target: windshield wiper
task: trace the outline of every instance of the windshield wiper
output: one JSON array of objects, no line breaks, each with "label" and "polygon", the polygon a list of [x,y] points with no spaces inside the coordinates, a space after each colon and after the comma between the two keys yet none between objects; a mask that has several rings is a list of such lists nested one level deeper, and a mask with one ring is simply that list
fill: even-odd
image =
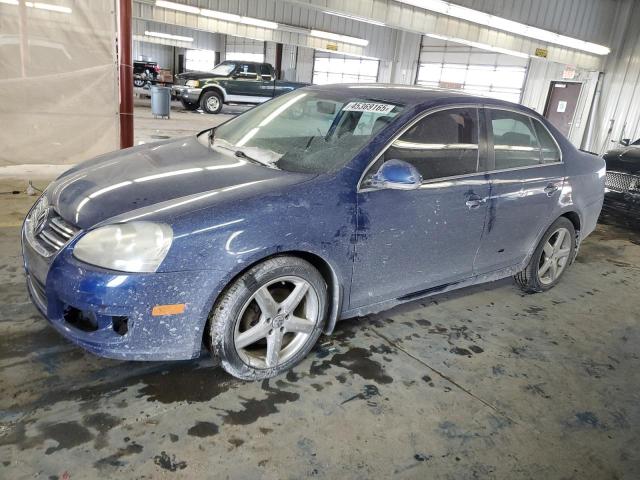
[{"label": "windshield wiper", "polygon": [[248,160],[254,163],[271,168],[278,169],[273,164],[263,161],[248,155],[247,153],[241,150],[236,150],[235,152],[235,156],[241,158]]}]

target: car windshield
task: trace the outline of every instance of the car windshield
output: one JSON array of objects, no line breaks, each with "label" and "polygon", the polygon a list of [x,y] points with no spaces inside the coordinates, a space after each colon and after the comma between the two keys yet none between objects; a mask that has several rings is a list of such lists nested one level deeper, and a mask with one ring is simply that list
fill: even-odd
[{"label": "car windshield", "polygon": [[216,151],[244,158],[271,168],[304,173],[325,173],[335,171],[343,167],[383,128],[405,109],[403,105],[375,99],[358,97],[343,93],[299,90],[279,97],[252,109],[216,128],[210,136],[204,133],[199,137],[202,144],[209,145]]},{"label": "car windshield", "polygon": [[236,65],[233,63],[226,63],[226,62],[218,65],[214,67],[211,73],[217,75],[226,76],[230,74],[235,68]]},{"label": "car windshield", "polygon": [[630,144],[636,146],[640,146],[640,139],[638,139],[632,143]]}]

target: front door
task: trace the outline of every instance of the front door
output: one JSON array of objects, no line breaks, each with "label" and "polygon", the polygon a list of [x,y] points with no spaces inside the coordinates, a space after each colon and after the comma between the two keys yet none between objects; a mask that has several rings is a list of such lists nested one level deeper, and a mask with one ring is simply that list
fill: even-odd
[{"label": "front door", "polygon": [[492,108],[487,108],[486,113],[489,143],[489,161],[491,192],[488,202],[488,216],[482,241],[476,260],[476,272],[482,274],[517,265],[522,262],[533,249],[542,231],[557,217],[565,173],[559,147],[545,126],[535,118],[518,112]]},{"label": "front door", "polygon": [[551,82],[550,88],[544,115],[555,127],[568,137],[570,133],[582,86],[582,83],[568,82]]},{"label": "front door", "polygon": [[[431,113],[414,124],[390,146],[364,176],[357,198],[357,220],[356,251],[350,301],[350,307],[355,308],[399,297],[416,294],[456,282],[473,275],[473,264],[483,231],[489,186],[484,173],[485,142],[480,142],[478,110],[474,107],[464,108],[452,108]],[[409,191],[385,189],[381,190],[366,189],[367,178],[375,172],[383,162],[397,158],[413,164],[424,178],[421,188]]]}]

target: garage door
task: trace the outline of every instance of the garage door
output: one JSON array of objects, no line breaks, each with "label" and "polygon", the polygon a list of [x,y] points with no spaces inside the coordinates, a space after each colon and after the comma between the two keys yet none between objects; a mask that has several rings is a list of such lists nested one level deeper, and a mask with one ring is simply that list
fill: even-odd
[{"label": "garage door", "polygon": [[419,61],[417,83],[421,85],[462,90],[468,93],[484,95],[519,103],[522,95],[528,64],[528,59],[500,53],[496,53],[423,36]]},{"label": "garage door", "polygon": [[377,77],[379,64],[378,60],[347,56],[325,52],[316,51],[314,57],[313,84],[346,83],[373,83],[377,81]]},{"label": "garage door", "polygon": [[264,62],[265,42],[246,38],[227,36],[225,54],[225,59],[228,60],[255,62]]}]

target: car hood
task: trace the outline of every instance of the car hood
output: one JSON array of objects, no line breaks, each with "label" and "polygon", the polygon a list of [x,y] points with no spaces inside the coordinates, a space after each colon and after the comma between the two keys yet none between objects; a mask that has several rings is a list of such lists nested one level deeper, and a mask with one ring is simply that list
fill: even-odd
[{"label": "car hood", "polygon": [[[260,183],[260,191],[282,189],[309,179],[316,175],[292,173],[257,165],[236,157],[214,151],[199,142],[196,135],[132,148],[107,154],[79,165],[68,171],[55,181],[47,190],[50,203],[64,219],[84,229],[89,228],[113,217],[161,203],[165,205],[178,202],[183,198],[234,187]],[[251,188],[242,188],[246,195],[251,195]]]},{"label": "car hood", "polygon": [[176,75],[177,78],[185,80],[196,80],[214,78],[227,78],[223,75],[217,75],[210,72],[203,72],[195,71],[191,72],[183,73]]},{"label": "car hood", "polygon": [[636,147],[626,147],[628,148],[617,149],[608,151],[603,157],[606,162],[607,170],[616,171],[633,174],[640,174],[640,148]]}]

